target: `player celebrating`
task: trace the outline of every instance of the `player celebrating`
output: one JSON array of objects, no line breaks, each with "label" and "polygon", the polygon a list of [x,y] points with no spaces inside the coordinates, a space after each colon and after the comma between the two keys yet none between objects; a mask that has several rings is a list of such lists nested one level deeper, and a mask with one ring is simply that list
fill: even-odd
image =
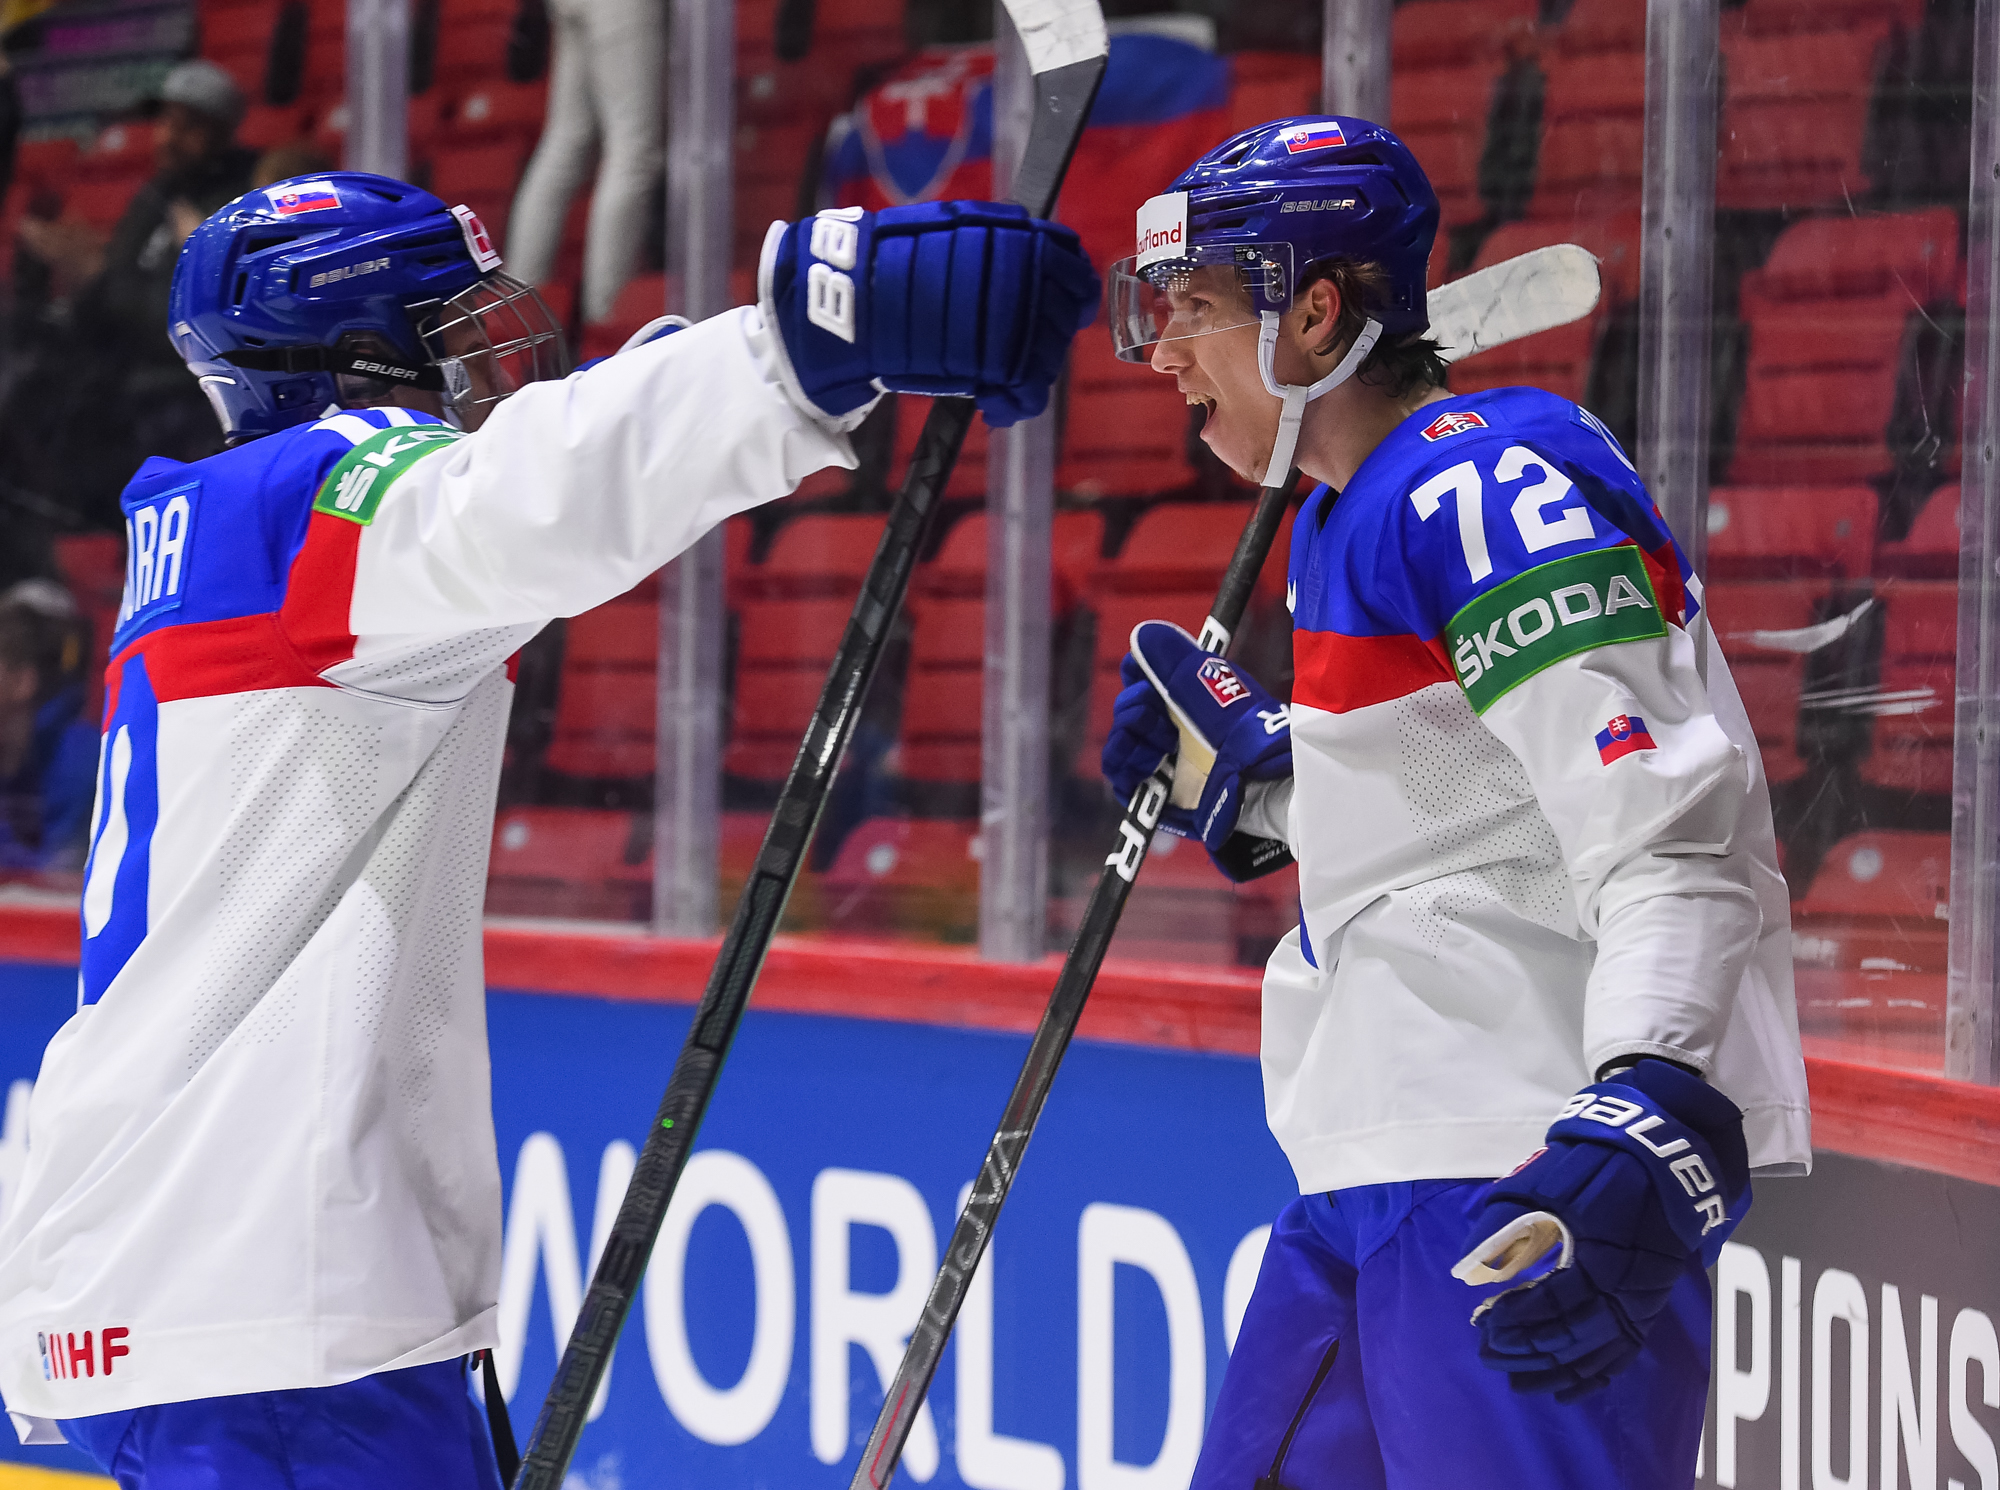
[{"label": "player celebrating", "polygon": [[479,919],[514,652],[544,624],[624,592],[729,515],[785,495],[813,469],[856,464],[846,436],[885,387],[970,394],[999,425],[1038,411],[1098,285],[1071,232],[1010,207],[965,202],[829,213],[767,236],[757,306],[725,313],[566,377],[561,336],[536,294],[506,275],[475,215],[395,180],[342,173],[247,193],[194,231],[176,268],[170,333],[220,415],[233,448],[196,465],[149,461],[123,495],[132,558],[109,667],[101,776],[82,906],[81,1007],[49,1045],[32,1102],[33,1151],[0,1242],[0,1393],[31,1441],[67,1435],[128,1487],[374,1485],[456,1490],[498,1486],[494,1453],[471,1409],[461,1357],[494,1343],[502,1210],[489,1097]]},{"label": "player celebrating", "polygon": [[1426,323],[1426,269],[1439,212],[1423,170],[1391,132],[1356,118],[1309,117],[1268,124],[1225,141],[1139,211],[1139,254],[1113,267],[1113,331],[1119,354],[1168,374],[1207,415],[1203,439],[1240,475],[1275,483],[1293,463],[1320,483],[1295,520],[1287,594],[1294,616],[1295,684],[1289,717],[1256,682],[1165,621],[1136,627],[1104,768],[1127,797],[1170,749],[1213,766],[1195,792],[1180,778],[1167,825],[1202,840],[1226,873],[1298,861],[1302,914],[1267,966],[1262,1045],[1268,1118],[1303,1192],[1276,1221],[1194,1476],[1195,1490],[1512,1487],[1666,1490],[1692,1483],[1709,1369],[1707,1263],[1748,1205],[1751,1173],[1802,1173],[1810,1152],[1792,989],[1788,909],[1757,750],[1727,669],[1698,620],[1699,588],[1623,451],[1588,411],[1533,388],[1451,396]]}]

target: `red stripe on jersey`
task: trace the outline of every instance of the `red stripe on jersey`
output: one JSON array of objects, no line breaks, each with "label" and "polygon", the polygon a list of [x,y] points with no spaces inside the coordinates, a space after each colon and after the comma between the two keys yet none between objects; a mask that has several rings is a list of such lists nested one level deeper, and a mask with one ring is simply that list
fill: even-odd
[{"label": "red stripe on jersey", "polygon": [[359,545],[364,528],[358,523],[315,511],[310,519],[306,537],[292,565],[285,598],[277,615],[281,626],[302,659],[315,674],[353,657],[356,639],[350,628],[352,600]]},{"label": "red stripe on jersey", "polygon": [[1456,681],[1440,639],[1426,642],[1412,635],[1357,637],[1337,633],[1299,630],[1294,633],[1295,672],[1292,701],[1331,713],[1343,713],[1400,698],[1437,683]]},{"label": "red stripe on jersey", "polygon": [[155,696],[162,701],[282,688],[329,687],[296,652],[281,629],[273,612],[163,628],[145,635],[120,651],[107,667],[106,720],[115,709],[125,661],[135,655],[143,655]]},{"label": "red stripe on jersey", "polygon": [[1685,627],[1687,620],[1687,594],[1680,570],[1678,556],[1670,542],[1655,550],[1641,552],[1660,603],[1663,618],[1672,624]]}]

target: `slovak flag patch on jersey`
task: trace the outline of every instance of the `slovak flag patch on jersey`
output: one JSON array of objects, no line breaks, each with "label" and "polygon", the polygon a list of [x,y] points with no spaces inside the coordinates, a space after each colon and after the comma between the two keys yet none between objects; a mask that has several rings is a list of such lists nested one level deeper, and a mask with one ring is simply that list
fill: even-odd
[{"label": "slovak flag patch on jersey", "polygon": [[1317,123],[1295,126],[1282,133],[1288,154],[1297,154],[1325,148],[1343,146],[1347,143],[1341,126],[1332,120]]},{"label": "slovak flag patch on jersey", "polygon": [[1218,706],[1226,708],[1249,697],[1249,690],[1231,664],[1219,657],[1210,657],[1201,664],[1197,674],[1199,680]]},{"label": "slovak flag patch on jersey", "polygon": [[1487,423],[1478,413],[1471,411],[1449,411],[1441,414],[1420,432],[1423,439],[1433,443],[1448,437],[1474,429],[1487,428]]},{"label": "slovak flag patch on jersey", "polygon": [[1602,763],[1607,764],[1635,752],[1657,749],[1642,717],[1621,714],[1608,721],[1604,729],[1597,733],[1595,740]]},{"label": "slovak flag patch on jersey", "polygon": [[282,217],[290,217],[306,213],[339,208],[341,204],[337,189],[329,181],[310,181],[282,190],[274,190],[267,193],[275,212]]}]

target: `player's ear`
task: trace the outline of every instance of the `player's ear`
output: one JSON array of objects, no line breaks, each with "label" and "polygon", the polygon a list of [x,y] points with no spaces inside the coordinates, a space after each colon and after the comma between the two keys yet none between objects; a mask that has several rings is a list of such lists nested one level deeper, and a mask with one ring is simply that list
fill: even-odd
[{"label": "player's ear", "polygon": [[1305,313],[1301,325],[1304,340],[1316,356],[1332,356],[1338,349],[1336,337],[1343,303],[1339,288],[1329,279],[1322,278],[1314,281],[1300,292],[1298,299]]}]

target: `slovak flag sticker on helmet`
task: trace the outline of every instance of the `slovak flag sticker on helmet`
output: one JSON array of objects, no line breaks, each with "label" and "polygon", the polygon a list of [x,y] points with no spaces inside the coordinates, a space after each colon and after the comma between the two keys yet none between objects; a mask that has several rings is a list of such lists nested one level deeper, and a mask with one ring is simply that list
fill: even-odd
[{"label": "slovak flag sticker on helmet", "polygon": [[1341,125],[1335,121],[1330,120],[1290,127],[1281,134],[1288,153],[1294,155],[1320,149],[1343,146],[1347,143]]},{"label": "slovak flag sticker on helmet", "polygon": [[267,195],[276,213],[283,218],[313,212],[340,208],[341,202],[337,190],[330,181],[306,181],[280,189],[268,189]]},{"label": "slovak flag sticker on helmet", "polygon": [[502,259],[480,217],[471,207],[462,204],[450,207],[450,213],[459,223],[469,252],[479,270],[484,273],[499,269]]},{"label": "slovak flag sticker on helmet", "polygon": [[1656,745],[1649,733],[1643,719],[1637,716],[1620,714],[1608,721],[1604,729],[1597,733],[1595,740],[1602,763],[1608,764],[1631,753],[1657,749]]}]

